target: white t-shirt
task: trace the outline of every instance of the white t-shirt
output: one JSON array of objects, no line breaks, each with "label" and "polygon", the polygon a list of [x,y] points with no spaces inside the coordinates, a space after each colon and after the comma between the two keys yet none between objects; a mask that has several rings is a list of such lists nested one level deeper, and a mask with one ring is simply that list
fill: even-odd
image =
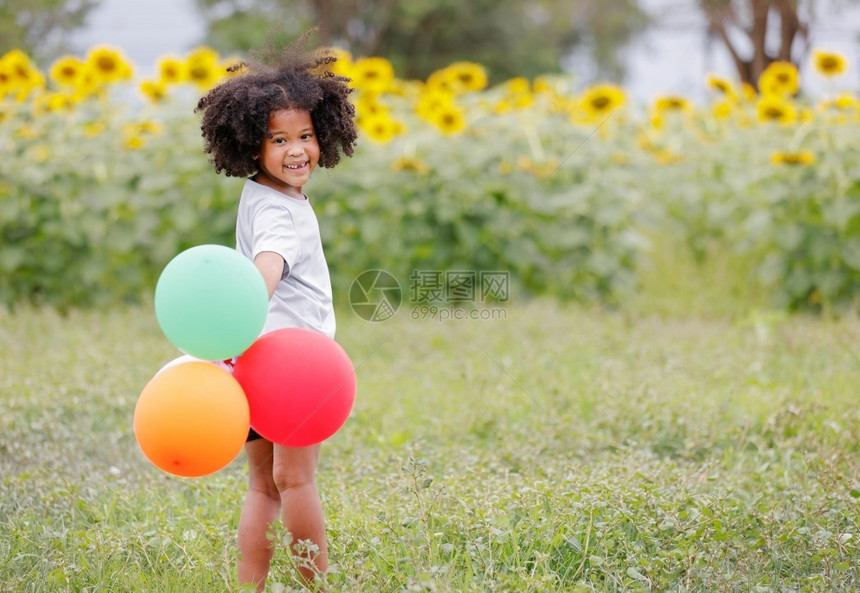
[{"label": "white t-shirt", "polygon": [[329,272],[322,248],[318,222],[309,200],[297,200],[249,179],[244,184],[239,204],[236,230],[237,250],[253,261],[259,253],[269,251],[279,254],[285,262],[283,275],[270,301],[268,313],[262,333],[286,327],[304,327],[319,331],[333,338],[336,329]]}]

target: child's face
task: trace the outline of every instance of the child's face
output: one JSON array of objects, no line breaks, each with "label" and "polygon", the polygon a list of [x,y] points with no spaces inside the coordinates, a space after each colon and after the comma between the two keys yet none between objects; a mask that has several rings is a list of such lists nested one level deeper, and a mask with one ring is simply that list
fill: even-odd
[{"label": "child's face", "polygon": [[255,177],[256,181],[297,199],[303,199],[302,187],[308,181],[313,170],[319,162],[320,149],[309,111],[292,109],[275,111],[269,116],[268,129],[270,137],[263,137],[258,158],[259,171]]}]

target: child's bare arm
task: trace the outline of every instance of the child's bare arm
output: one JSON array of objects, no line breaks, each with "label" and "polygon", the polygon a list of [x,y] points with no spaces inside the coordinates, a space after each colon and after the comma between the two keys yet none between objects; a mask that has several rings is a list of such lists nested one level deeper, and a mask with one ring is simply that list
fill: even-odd
[{"label": "child's bare arm", "polygon": [[258,254],[254,259],[254,263],[263,276],[268,292],[270,300],[278,284],[283,277],[285,261],[282,256],[274,252],[269,251],[265,251]]}]

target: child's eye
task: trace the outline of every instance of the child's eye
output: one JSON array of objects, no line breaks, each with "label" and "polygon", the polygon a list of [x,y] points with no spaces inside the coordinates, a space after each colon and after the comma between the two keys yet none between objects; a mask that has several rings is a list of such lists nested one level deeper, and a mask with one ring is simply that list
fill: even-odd
[{"label": "child's eye", "polygon": [[284,138],[275,138],[274,140],[273,138],[273,143],[278,144],[285,142]]}]

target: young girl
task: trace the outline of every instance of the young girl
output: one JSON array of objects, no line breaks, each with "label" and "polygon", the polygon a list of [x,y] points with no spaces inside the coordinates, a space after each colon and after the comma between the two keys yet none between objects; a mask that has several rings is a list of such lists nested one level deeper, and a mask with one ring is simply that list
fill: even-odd
[{"label": "young girl", "polygon": [[[335,323],[329,275],[321,244],[317,219],[303,188],[316,166],[334,167],[343,155],[351,156],[357,135],[348,79],[333,75],[327,67],[336,59],[324,52],[308,53],[301,50],[302,40],[265,63],[256,61],[242,64],[239,73],[213,89],[199,101],[196,111],[202,113],[202,136],[217,173],[247,177],[240,199],[237,223],[237,249],[252,260],[263,275],[271,300],[263,333],[290,326],[307,327],[334,337]],[[274,549],[267,532],[280,515],[294,542],[310,541],[318,548],[314,553],[306,552],[300,571],[306,580],[326,571],[328,563],[323,513],[315,481],[319,445],[295,449],[266,441],[252,430],[245,448],[249,465],[249,488],[240,519],[238,538],[240,557],[238,569],[240,584],[253,584],[258,591],[263,591]]]}]

